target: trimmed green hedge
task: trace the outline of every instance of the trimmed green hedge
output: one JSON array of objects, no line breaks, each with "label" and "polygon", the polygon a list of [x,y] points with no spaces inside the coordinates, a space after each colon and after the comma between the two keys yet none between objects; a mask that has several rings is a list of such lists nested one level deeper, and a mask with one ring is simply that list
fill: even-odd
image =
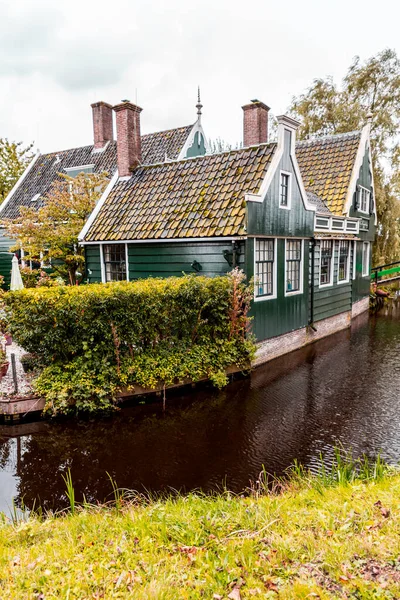
[{"label": "trimmed green hedge", "polygon": [[35,383],[38,392],[46,397],[48,409],[53,413],[75,410],[98,410],[111,407],[119,388],[132,388],[136,385],[153,388],[158,384],[168,385],[186,378],[194,380],[209,377],[220,387],[226,382],[225,370],[231,363],[244,368],[253,354],[253,345],[246,335],[249,325],[247,314],[250,300],[250,291],[243,283],[243,275],[237,269],[228,276],[213,278],[194,276],[69,287],[41,288],[29,289],[7,294],[5,299],[12,335],[26,351],[36,354],[44,368]]}]

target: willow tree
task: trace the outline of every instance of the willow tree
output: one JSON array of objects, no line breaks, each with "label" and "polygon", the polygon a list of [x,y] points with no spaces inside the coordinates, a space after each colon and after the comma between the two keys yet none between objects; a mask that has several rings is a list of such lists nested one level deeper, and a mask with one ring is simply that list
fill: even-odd
[{"label": "willow tree", "polygon": [[0,204],[1,204],[22,174],[33,157],[31,150],[33,145],[23,146],[22,142],[10,142],[4,138],[0,138]]},{"label": "willow tree", "polygon": [[44,259],[50,262],[54,272],[62,277],[72,285],[78,282],[81,277],[79,273],[83,273],[85,260],[83,248],[78,244],[78,236],[106,186],[108,182],[107,174],[81,174],[74,178],[61,174],[59,180],[55,181],[47,194],[43,199],[43,205],[38,209],[20,206],[20,217],[3,221],[4,226],[10,237],[17,240],[14,249],[22,248],[24,252],[24,260],[40,262]]},{"label": "willow tree", "polygon": [[374,170],[376,203],[378,220],[378,233],[374,250],[374,264],[400,259],[400,149],[399,133],[400,129],[400,62],[394,50],[387,49],[363,62],[357,56],[353,61],[339,87],[331,77],[324,79],[316,79],[305,93],[293,98],[290,112],[302,122],[299,132],[300,139],[307,139],[312,136],[317,136],[341,133],[361,129],[366,122],[368,115],[372,114],[371,135],[372,155]]}]

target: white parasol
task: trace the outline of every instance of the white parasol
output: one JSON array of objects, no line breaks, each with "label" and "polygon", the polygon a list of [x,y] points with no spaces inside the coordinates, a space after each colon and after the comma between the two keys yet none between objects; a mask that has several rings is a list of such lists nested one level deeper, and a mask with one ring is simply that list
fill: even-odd
[{"label": "white parasol", "polygon": [[11,279],[10,290],[13,291],[19,290],[24,288],[24,286],[21,275],[18,262],[18,258],[15,254],[12,260],[12,264]]}]

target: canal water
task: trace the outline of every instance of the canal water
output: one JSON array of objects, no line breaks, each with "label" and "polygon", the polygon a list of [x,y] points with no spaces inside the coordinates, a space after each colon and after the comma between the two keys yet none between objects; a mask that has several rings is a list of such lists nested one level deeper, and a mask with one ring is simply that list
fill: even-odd
[{"label": "canal water", "polygon": [[235,381],[222,391],[205,388],[167,399],[167,410],[163,415],[161,402],[124,408],[112,417],[97,420],[29,423],[10,427],[0,425],[0,509],[9,514],[13,503],[31,508],[40,504],[44,509],[62,509],[68,505],[62,475],[70,467],[77,500],[84,496],[91,502],[110,500],[112,489],[108,473],[119,487],[141,491],[182,490],[200,489],[206,492],[226,487],[236,492],[244,490],[257,478],[263,465],[267,472],[282,475],[295,458],[311,469],[318,469],[321,453],[329,463],[334,445],[341,444],[358,455],[364,453],[373,458],[379,452],[390,464],[400,461],[400,315],[393,314],[359,317],[349,329],[260,367],[249,378]]}]

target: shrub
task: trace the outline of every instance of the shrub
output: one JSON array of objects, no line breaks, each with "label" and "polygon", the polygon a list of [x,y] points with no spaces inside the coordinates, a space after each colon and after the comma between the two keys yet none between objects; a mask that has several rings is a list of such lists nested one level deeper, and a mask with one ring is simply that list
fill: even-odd
[{"label": "shrub", "polygon": [[226,367],[232,364],[245,368],[252,354],[254,346],[247,336],[249,325],[247,314],[250,301],[250,290],[243,284],[243,274],[236,270],[229,276],[210,278],[195,276],[110,283],[73,287],[33,288],[6,294],[6,308],[13,336],[24,349],[38,356],[44,368],[36,382],[37,391],[45,396],[51,412],[65,412],[71,409],[84,410],[99,410],[111,406],[120,388],[132,389],[136,385],[153,388],[160,384],[165,385],[188,378],[194,381],[207,377],[220,385],[226,382],[224,375]]}]

